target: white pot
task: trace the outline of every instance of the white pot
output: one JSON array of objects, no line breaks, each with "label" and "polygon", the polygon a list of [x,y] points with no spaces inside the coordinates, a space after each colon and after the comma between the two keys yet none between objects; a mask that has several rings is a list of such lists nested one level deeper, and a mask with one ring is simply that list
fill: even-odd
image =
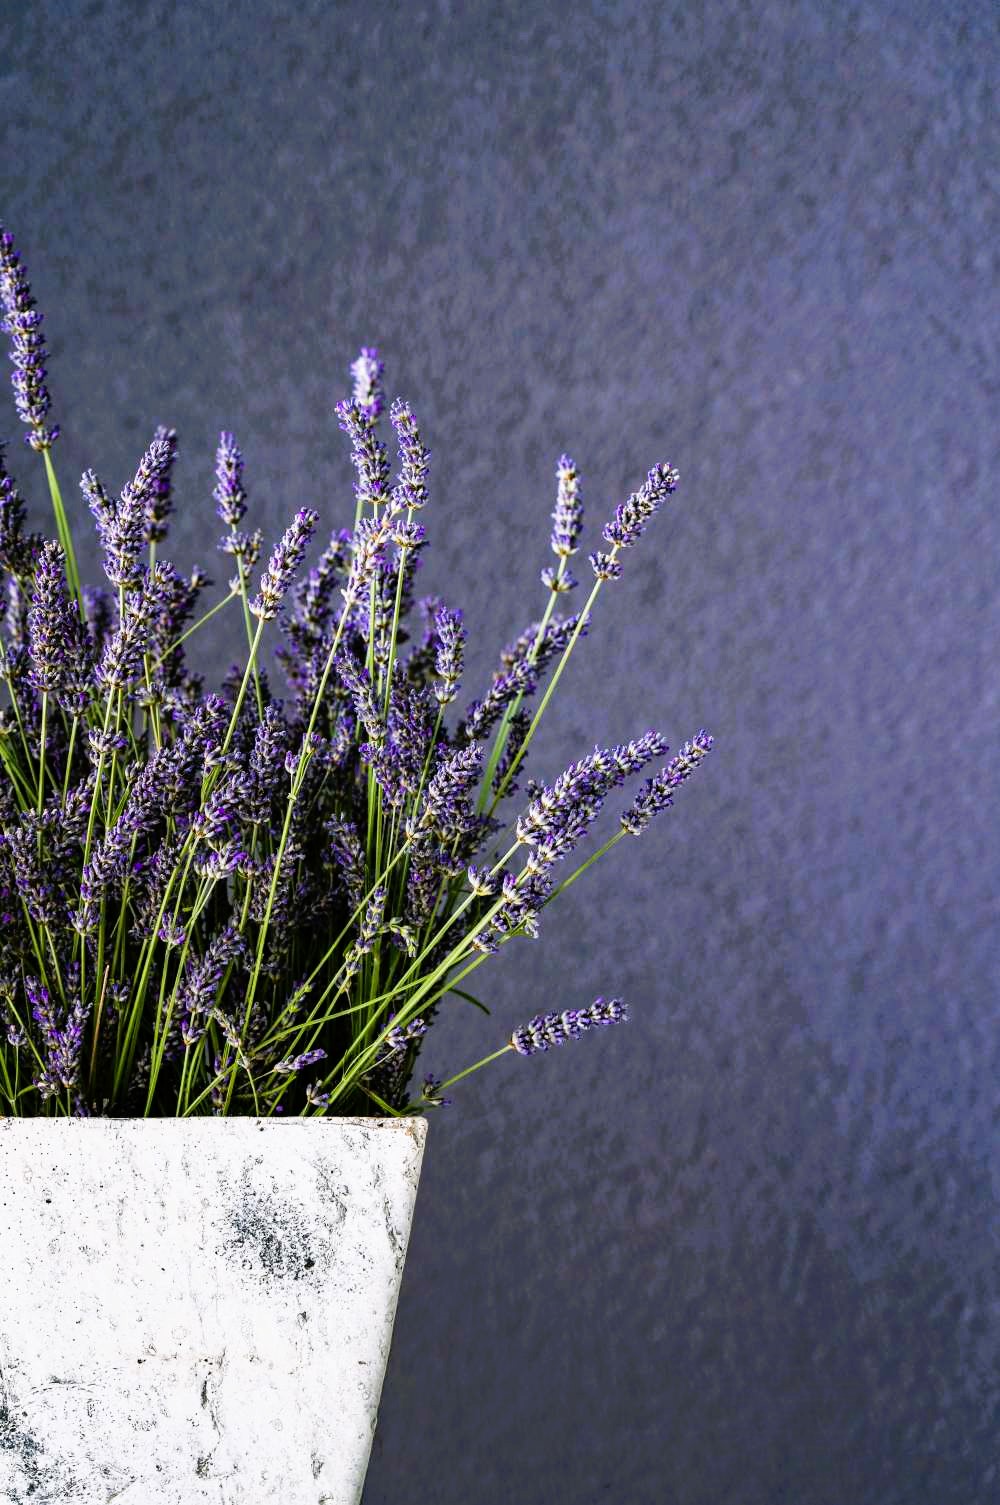
[{"label": "white pot", "polygon": [[0,1499],[13,1505],[265,1505],[358,1505],[369,1458],[426,1137],[426,1119],[270,1119],[201,1117],[184,1119],[0,1119],[0,1246],[4,1277],[0,1321]]}]

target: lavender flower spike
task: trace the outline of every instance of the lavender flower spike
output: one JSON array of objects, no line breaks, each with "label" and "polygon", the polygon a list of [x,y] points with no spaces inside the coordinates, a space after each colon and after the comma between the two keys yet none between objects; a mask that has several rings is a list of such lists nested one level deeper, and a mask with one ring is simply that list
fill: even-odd
[{"label": "lavender flower spike", "polygon": [[527,1024],[514,1030],[510,1038],[510,1045],[520,1054],[526,1056],[541,1052],[580,1036],[592,1028],[628,1021],[628,1007],[619,999],[606,1000],[599,996],[588,1008],[534,1016]]},{"label": "lavender flower spike", "polygon": [[[143,569],[140,558],[146,531],[148,513],[171,466],[174,454],[173,443],[168,439],[154,438],[141,460],[132,481],[123,488],[118,506],[111,517],[104,517],[102,535],[105,548],[104,568],[109,581],[116,586],[130,588],[138,586],[142,579]],[[98,492],[91,490],[91,508],[101,527]]]},{"label": "lavender flower spike", "polygon": [[60,544],[50,540],[44,544],[35,574],[32,604],[28,614],[28,648],[30,663],[27,677],[35,689],[45,692],[61,689],[66,679],[69,667],[69,658],[75,638],[75,616],[68,599],[64,573],[64,554]]},{"label": "lavender flower spike", "polygon": [[90,1004],[78,999],[67,1011],[64,1021],[60,1026],[47,989],[35,977],[25,977],[25,989],[32,1008],[32,1016],[40,1028],[47,1059],[42,1075],[34,1083],[42,1099],[53,1097],[61,1088],[72,1088],[76,1083],[85,1024],[90,1012]]},{"label": "lavender flower spike", "polygon": [[437,701],[442,707],[455,699],[462,671],[463,647],[466,636],[461,610],[451,610],[441,605],[437,610],[434,621],[438,646],[435,661],[435,672],[441,682],[434,690]]},{"label": "lavender flower spike", "polygon": [[378,418],[384,405],[384,395],[382,381],[384,366],[376,347],[362,347],[358,356],[350,368],[354,386],[353,396],[355,401],[368,419],[373,421]]},{"label": "lavender flower spike", "polygon": [[396,434],[401,462],[400,480],[394,491],[394,500],[411,509],[418,510],[425,505],[427,498],[426,478],[431,451],[425,448],[421,441],[414,416],[408,403],[398,397],[390,407],[390,419]]},{"label": "lavender flower spike", "polygon": [[582,526],[583,508],[579,496],[578,474],[572,458],[564,453],[560,457],[556,472],[558,486],[556,506],[552,514],[553,526],[551,548],[561,561],[559,569],[548,568],[542,571],[542,582],[555,592],[568,592],[578,583],[566,566],[565,561],[577,551],[577,540]]},{"label": "lavender flower spike", "polygon": [[302,559],[319,521],[319,515],[315,510],[306,508],[298,510],[292,523],[274,549],[267,569],[261,577],[258,594],[249,604],[249,611],[263,620],[275,618],[282,599],[289,588],[292,578]]},{"label": "lavender flower spike", "polygon": [[247,496],[242,484],[243,458],[232,433],[222,430],[216,454],[216,473],[217,483],[213,493],[217,515],[230,528],[237,527],[246,512]]},{"label": "lavender flower spike", "polygon": [[637,836],[658,812],[673,804],[673,790],[688,778],[696,766],[713,746],[714,738],[703,729],[694,738],[684,744],[676,756],[653,778],[645,782],[632,804],[621,816],[621,823],[625,831]]},{"label": "lavender flower spike", "polygon": [[610,555],[599,551],[589,557],[597,579],[620,578],[621,566],[615,557],[616,550],[633,545],[643,532],[646,524],[676,488],[680,473],[665,462],[650,469],[642,487],[617,508],[614,517],[602,530],[602,538],[613,548]]},{"label": "lavender flower spike", "polygon": [[4,317],[0,324],[0,329],[11,336],[10,358],[13,366],[12,382],[18,416],[34,430],[25,436],[25,440],[37,453],[48,449],[59,435],[59,426],[44,428],[43,421],[52,403],[45,382],[47,353],[41,331],[43,315],[37,311],[25,270],[14,247],[12,236],[0,226],[0,296]]},{"label": "lavender flower spike", "polygon": [[168,533],[168,518],[173,509],[171,490],[171,471],[178,454],[177,430],[159,424],[154,435],[154,440],[168,444],[167,457],[151,480],[146,495],[146,517],[144,541],[151,544],[164,541]]},{"label": "lavender flower spike", "polygon": [[352,439],[352,461],[359,477],[353,488],[360,504],[370,503],[377,507],[387,501],[387,485],[390,468],[386,449],[377,436],[368,405],[363,405],[353,398],[343,400],[336,405],[335,410],[340,427]]},{"label": "lavender flower spike", "polygon": [[561,558],[568,558],[577,551],[577,539],[582,525],[583,509],[579,496],[578,473],[572,459],[564,453],[559,460],[556,472],[558,482],[557,501],[552,516],[554,525],[551,540],[551,546],[554,553]]},{"label": "lavender flower spike", "polygon": [[544,787],[515,823],[518,840],[536,848],[537,862],[545,866],[562,859],[574,848],[598,814],[608,793],[654,758],[666,751],[666,744],[657,732],[650,730],[638,739],[606,749],[595,748],[594,753],[570,765],[550,787]]}]

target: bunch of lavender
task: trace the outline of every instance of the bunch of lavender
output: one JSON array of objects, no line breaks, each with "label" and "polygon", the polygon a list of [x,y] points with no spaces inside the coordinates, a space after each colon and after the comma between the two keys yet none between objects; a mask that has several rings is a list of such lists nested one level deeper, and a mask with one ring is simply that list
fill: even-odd
[{"label": "bunch of lavender", "polygon": [[[42,320],[11,236],[0,227],[0,296],[17,412],[46,471],[58,538],[28,534],[24,503],[0,442],[0,563],[7,587],[0,656],[5,702],[0,709],[0,1112],[4,1115],[409,1114],[448,1102],[442,1090],[507,1051],[527,1057],[629,1016],[620,998],[534,1017],[513,1029],[500,1049],[444,1082],[426,1074],[418,1094],[408,1091],[424,1038],[446,996],[487,1008],[461,985],[514,938],[537,936],[542,910],[620,839],[641,834],[713,746],[701,730],[634,791],[610,840],[580,861],[585,835],[617,790],[670,752],[657,731],[587,753],[548,783],[529,781],[516,809],[508,807],[543,714],[606,584],[621,577],[623,556],[677,487],[677,470],[658,464],[604,526],[585,605],[568,615],[555,608],[579,584],[571,570],[584,524],[579,475],[569,455],[559,457],[544,611],[503,652],[491,683],[459,711],[466,635],[461,609],[434,596],[414,597],[425,537],[430,455],[409,404],[397,398],[388,409],[398,455],[395,478],[380,432],[384,371],[377,350],[364,347],[351,368],[353,391],[334,408],[356,471],[353,526],[333,529],[312,567],[304,567],[322,518],[302,508],[263,561],[263,532],[242,529],[249,502],[235,435],[220,433],[212,498],[234,571],[220,600],[197,615],[207,573],[182,574],[156,551],[168,539],[178,435],[161,425],[117,496],[89,469],[79,488],[99,534],[106,584],[82,586],[55,468]],[[229,602],[243,615],[247,660],[210,693],[185,661],[186,640]],[[269,634],[288,688],[279,698],[260,659]],[[504,829],[514,838],[501,853],[495,839]]]}]

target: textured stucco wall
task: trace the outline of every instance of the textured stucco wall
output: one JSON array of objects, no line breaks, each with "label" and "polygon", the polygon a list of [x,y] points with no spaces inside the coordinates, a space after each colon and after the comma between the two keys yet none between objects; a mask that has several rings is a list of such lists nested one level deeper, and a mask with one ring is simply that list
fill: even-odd
[{"label": "textured stucco wall", "polygon": [[[238,433],[255,520],[273,537],[298,505],[317,505],[331,526],[350,513],[349,450],[331,412],[361,342],[383,347],[389,393],[409,397],[433,452],[426,584],[466,607],[474,647],[466,686],[475,694],[501,646],[538,612],[559,451],[577,459],[591,529],[663,458],[680,468],[681,488],[606,597],[532,763],[549,775],[593,745],[658,725],[674,747],[704,724],[717,749],[640,846],[621,845],[545,916],[542,936],[477,974],[492,1020],[469,1008],[439,1025],[421,1063],[445,1076],[484,1054],[535,1009],[620,991],[634,1021],[537,1060],[505,1059],[459,1085],[430,1135],[365,1504],[588,1505],[971,1505],[1000,1495],[1000,1291],[998,1285],[997,766],[998,12],[980,0],[726,3],[161,5],[36,3],[3,24],[2,203],[46,313],[64,492],[87,465],[120,488],[159,421],[180,430],[173,559],[213,565],[212,465],[219,428]],[[221,669],[240,641],[220,630],[196,662]],[[41,476],[18,464],[43,519]]]}]

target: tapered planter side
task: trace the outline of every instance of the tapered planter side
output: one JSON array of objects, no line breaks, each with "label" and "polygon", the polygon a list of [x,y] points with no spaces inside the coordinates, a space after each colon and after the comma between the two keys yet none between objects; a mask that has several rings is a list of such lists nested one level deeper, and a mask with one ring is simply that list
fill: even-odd
[{"label": "tapered planter side", "polygon": [[202,1505],[358,1505],[368,1464],[427,1132],[424,1119],[206,1119],[7,1119],[0,1122],[0,1216],[5,1286],[0,1316],[0,1497],[17,1505]]}]

